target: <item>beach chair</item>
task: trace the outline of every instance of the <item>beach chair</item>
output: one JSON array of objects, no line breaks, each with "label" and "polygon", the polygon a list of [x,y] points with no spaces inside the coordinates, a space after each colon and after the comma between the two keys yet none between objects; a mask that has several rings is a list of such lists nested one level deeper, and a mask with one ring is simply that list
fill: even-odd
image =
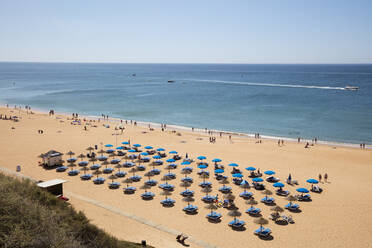
[{"label": "beach chair", "polygon": [[90,180],[92,178],[92,174],[84,174],[79,177],[83,180]]},{"label": "beach chair", "polygon": [[261,202],[265,204],[270,205],[275,203],[275,199],[271,197],[265,197],[261,199]]},{"label": "beach chair", "polygon": [[212,212],[206,215],[206,218],[211,221],[219,221],[221,219],[222,215],[219,213],[212,211]]},{"label": "beach chair", "polygon": [[123,190],[125,194],[133,194],[136,190],[136,188],[131,186],[124,188]]},{"label": "beach chair", "polygon": [[273,183],[281,181],[280,180],[280,179],[276,177],[272,176],[269,177],[265,179],[267,180],[265,181]]},{"label": "beach chair", "polygon": [[276,221],[281,217],[279,213],[278,212],[274,212],[270,214],[270,219],[273,219],[271,220]]},{"label": "beach chair", "polygon": [[141,193],[141,198],[145,200],[150,200],[154,198],[155,194],[151,192],[146,192],[142,194]]},{"label": "beach chair", "polygon": [[265,186],[263,184],[259,183],[253,183],[253,187],[257,190],[264,190],[265,188]]},{"label": "beach chair", "polygon": [[109,188],[112,189],[118,189],[120,187],[120,183],[118,182],[111,182],[113,183],[109,183]]},{"label": "beach chair", "polygon": [[93,181],[94,184],[103,184],[105,181],[105,179],[101,177],[97,177],[99,178],[95,178]]},{"label": "beach chair", "polygon": [[196,214],[198,209],[198,207],[190,204],[184,208],[183,207],[183,211],[189,214]]},{"label": "beach chair", "polygon": [[278,189],[277,191],[276,189],[276,194],[280,196],[287,196],[291,193],[290,192],[286,190]]},{"label": "beach chair", "polygon": [[282,220],[290,224],[294,224],[294,221],[291,215],[287,216],[286,215],[282,215],[281,218]]},{"label": "beach chair", "polygon": [[291,211],[298,211],[300,206],[298,204],[288,203],[289,204],[285,205],[285,208]]},{"label": "beach chair", "polygon": [[229,223],[228,225],[233,228],[236,229],[240,229],[244,227],[245,226],[245,222],[241,220],[239,220],[235,218],[234,219],[234,220],[230,222]]},{"label": "beach chair", "polygon": [[265,228],[261,226],[261,227],[254,231],[254,234],[259,236],[265,238],[269,236],[270,236],[271,232],[272,231],[268,228]]},{"label": "beach chair", "polygon": [[161,204],[165,207],[170,207],[174,206],[175,200],[171,199],[172,198],[168,198],[166,199],[161,201]]},{"label": "beach chair", "polygon": [[298,201],[311,201],[311,195],[309,194],[303,194],[295,196],[297,197]]},{"label": "beach chair", "polygon": [[253,206],[249,208],[245,211],[245,212],[252,216],[256,216],[260,215],[261,211],[261,209],[259,208],[253,207]]},{"label": "beach chair", "polygon": [[311,191],[317,193],[321,193],[323,191],[322,187],[321,189],[318,185],[314,185],[311,187]]},{"label": "beach chair", "polygon": [[244,199],[247,200],[253,197],[253,193],[249,192],[245,192],[247,191],[240,193],[240,195],[239,196]]}]

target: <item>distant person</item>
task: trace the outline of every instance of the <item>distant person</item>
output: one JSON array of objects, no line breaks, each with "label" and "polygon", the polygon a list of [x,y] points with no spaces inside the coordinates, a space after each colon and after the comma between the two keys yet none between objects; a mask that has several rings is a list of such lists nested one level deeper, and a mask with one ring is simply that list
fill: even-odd
[{"label": "distant person", "polygon": [[300,143],[300,137],[298,137],[298,143]]},{"label": "distant person", "polygon": [[320,173],[318,177],[319,181],[320,183],[322,180],[322,175]]},{"label": "distant person", "polygon": [[327,182],[328,180],[328,174],[326,172],[324,175],[324,181]]},{"label": "distant person", "polygon": [[280,138],[278,141],[278,146],[280,146]]}]

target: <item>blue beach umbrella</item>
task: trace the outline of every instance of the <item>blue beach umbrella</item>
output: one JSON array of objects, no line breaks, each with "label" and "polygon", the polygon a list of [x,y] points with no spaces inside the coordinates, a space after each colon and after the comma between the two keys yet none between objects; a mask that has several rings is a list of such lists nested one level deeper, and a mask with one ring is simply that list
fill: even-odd
[{"label": "blue beach umbrella", "polygon": [[114,146],[110,144],[106,144],[105,147],[112,147]]},{"label": "blue beach umbrella", "polygon": [[223,161],[221,159],[217,158],[216,158],[212,160],[212,162],[217,163]]},{"label": "blue beach umbrella", "polygon": [[236,163],[230,163],[229,166],[233,167],[237,167],[240,166]]},{"label": "blue beach umbrella", "polygon": [[138,151],[135,151],[137,150],[132,149],[127,151],[133,153]]},{"label": "blue beach umbrella", "polygon": [[118,150],[123,150],[125,148],[121,146],[120,146],[115,148]]},{"label": "blue beach umbrella", "polygon": [[205,169],[209,166],[207,166],[203,164],[202,164],[197,167],[200,169]]},{"label": "blue beach umbrella", "polygon": [[261,182],[264,180],[261,178],[253,178],[252,181],[255,182]]},{"label": "blue beach umbrella", "polygon": [[153,158],[156,159],[161,159],[161,156],[159,155],[154,155]]},{"label": "blue beach umbrella", "polygon": [[243,175],[239,173],[236,173],[231,175],[235,178],[242,178],[243,176]]},{"label": "blue beach umbrella", "polygon": [[143,148],[148,149],[153,149],[153,147],[151,146],[146,146]]},{"label": "blue beach umbrella", "polygon": [[205,160],[207,158],[204,156],[198,156],[197,159],[200,160]]},{"label": "blue beach umbrella", "polygon": [[249,171],[254,171],[257,169],[254,167],[246,167],[245,169]]},{"label": "blue beach umbrella", "polygon": [[121,144],[128,145],[130,143],[126,141],[123,142],[121,142]]},{"label": "blue beach umbrella", "polygon": [[214,172],[217,174],[224,173],[224,170],[222,169],[216,169]]},{"label": "blue beach umbrella", "polygon": [[273,175],[276,173],[273,171],[270,170],[263,172],[267,175]]},{"label": "blue beach umbrella", "polygon": [[157,151],[165,151],[165,149],[163,148],[158,148]]},{"label": "blue beach umbrella", "polygon": [[309,193],[309,190],[305,188],[297,188],[296,191],[302,193]]},{"label": "blue beach umbrella", "polygon": [[105,151],[107,152],[105,153],[112,153],[116,151],[113,149],[109,149]]},{"label": "blue beach umbrella", "polygon": [[176,161],[173,159],[167,159],[166,162],[170,163],[174,163]]},{"label": "blue beach umbrella", "polygon": [[315,179],[308,179],[306,182],[313,184],[317,184],[319,181]]},{"label": "blue beach umbrella", "polygon": [[243,180],[240,184],[240,186],[249,186],[249,182],[247,180]]},{"label": "blue beach umbrella", "polygon": [[178,152],[176,151],[170,151],[169,154],[178,154]]},{"label": "blue beach umbrella", "polygon": [[183,165],[189,165],[192,164],[188,161],[184,161],[180,164]]},{"label": "blue beach umbrella", "polygon": [[139,154],[143,156],[147,156],[150,155],[146,152],[143,152]]},{"label": "blue beach umbrella", "polygon": [[141,147],[141,145],[139,144],[135,144],[132,146],[137,147]]},{"label": "blue beach umbrella", "polygon": [[273,186],[273,187],[277,187],[281,188],[285,186],[283,183],[277,182],[278,183],[274,183]]}]

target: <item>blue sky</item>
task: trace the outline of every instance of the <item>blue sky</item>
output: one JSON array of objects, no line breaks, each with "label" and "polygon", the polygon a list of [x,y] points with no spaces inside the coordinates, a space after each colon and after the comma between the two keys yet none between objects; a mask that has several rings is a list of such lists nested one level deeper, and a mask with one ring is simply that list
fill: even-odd
[{"label": "blue sky", "polygon": [[148,62],[171,63],[372,63],[372,1],[326,0],[252,0],[230,1],[210,0],[178,0],[135,0],[129,1],[121,0],[99,1],[65,0],[61,1],[39,0],[0,0],[0,61],[77,62]]}]

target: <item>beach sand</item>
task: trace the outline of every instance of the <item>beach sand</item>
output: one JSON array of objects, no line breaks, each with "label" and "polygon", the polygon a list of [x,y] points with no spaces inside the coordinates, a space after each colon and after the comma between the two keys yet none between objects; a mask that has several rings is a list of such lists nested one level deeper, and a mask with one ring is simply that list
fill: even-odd
[{"label": "beach sand", "polygon": [[[47,180],[57,178],[69,180],[64,186],[65,194],[76,209],[83,211],[92,222],[118,238],[136,242],[143,240],[156,247],[183,247],[175,241],[176,233],[183,232],[191,238],[186,242],[192,247],[311,247],[371,247],[372,239],[370,232],[372,225],[372,150],[318,145],[305,149],[303,144],[286,142],[284,146],[279,147],[276,140],[263,140],[263,144],[256,144],[256,139],[233,137],[231,142],[227,136],[216,137],[216,144],[209,143],[207,134],[181,131],[181,137],[167,130],[163,132],[157,128],[152,131],[145,127],[126,125],[123,135],[115,135],[114,124],[109,122],[96,123],[98,127],[88,127],[88,131],[84,131],[84,125],[72,125],[65,115],[49,116],[45,113],[25,114],[27,112],[1,107],[0,114],[21,116],[19,122],[0,120],[0,166],[15,171],[16,165],[21,165],[21,173],[38,180]],[[184,188],[180,186],[181,166],[172,172],[177,173],[177,179],[168,182],[177,186],[171,197],[177,201],[173,208],[161,207],[160,200],[165,199],[157,185],[150,190],[156,194],[153,201],[144,201],[139,197],[144,190],[140,188],[146,178],[132,185],[139,189],[134,195],[124,195],[122,190],[109,190],[107,184],[95,185],[90,181],[81,181],[79,176],[71,177],[65,173],[58,173],[54,170],[46,170],[38,165],[38,155],[52,149],[65,153],[71,150],[77,154],[86,153],[86,147],[109,143],[115,145],[117,137],[118,145],[122,141],[131,140],[132,144],[136,143],[178,151],[183,156],[187,152],[192,159],[200,155],[206,156],[210,165],[213,158],[219,157],[225,167],[225,174],[231,177],[229,163],[238,162],[246,180],[248,173],[244,168],[250,165],[264,170],[274,170],[283,182],[289,173],[303,186],[309,188],[309,184],[304,181],[309,178],[317,178],[319,174],[329,173],[329,183],[319,183],[324,190],[322,194],[312,194],[313,202],[299,202],[302,213],[283,212],[294,217],[295,223],[284,226],[278,225],[271,220],[267,226],[273,231],[273,240],[261,240],[252,233],[259,227],[245,211],[249,206],[238,196],[242,189],[230,182],[239,210],[242,214],[239,218],[246,222],[246,231],[233,231],[227,224],[234,218],[228,215],[229,210],[222,208],[216,210],[223,215],[221,223],[215,224],[209,223],[205,217],[209,211],[201,200],[204,194],[198,185],[203,180],[196,175],[197,169],[190,175],[195,180],[190,188],[196,192],[194,205],[199,206],[199,213],[195,215],[186,215],[181,209],[187,205],[179,194]],[[208,181],[213,182],[213,191],[209,194],[223,196],[217,190],[222,185],[212,177]],[[260,203],[256,206],[261,208],[266,219],[272,211],[269,206]],[[273,195],[278,205],[283,207],[287,202],[284,197]],[[264,195],[260,192],[249,188],[258,202]],[[162,171],[161,175],[152,177],[160,182],[166,170],[159,166]],[[285,188],[295,194],[296,187],[286,185]],[[268,189],[274,190],[271,184],[264,182]],[[111,124],[110,128],[102,127],[103,123]],[[44,134],[38,134],[39,129],[43,130]],[[146,172],[137,172],[142,176]],[[212,165],[208,169],[212,171]]]}]

